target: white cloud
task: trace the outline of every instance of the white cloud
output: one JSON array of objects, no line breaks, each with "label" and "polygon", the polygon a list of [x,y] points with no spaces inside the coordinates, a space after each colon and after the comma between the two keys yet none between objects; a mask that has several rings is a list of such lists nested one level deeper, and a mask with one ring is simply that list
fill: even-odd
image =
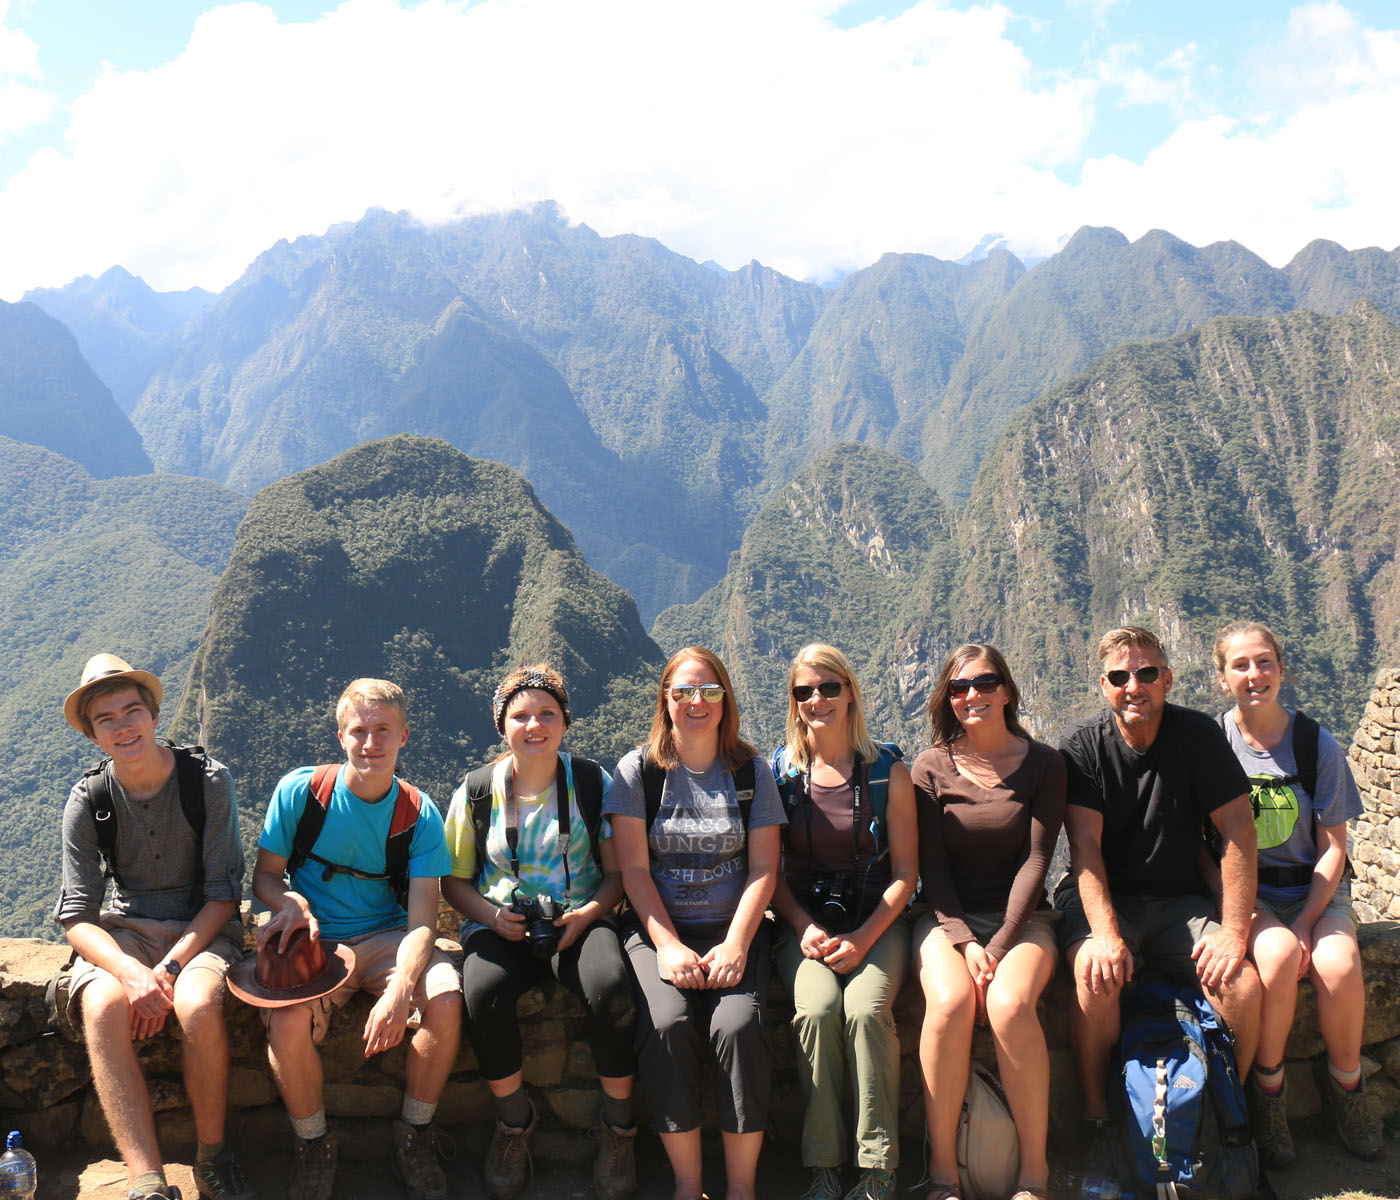
[{"label": "white cloud", "polygon": [[9,26],[9,0],[0,0],[0,140],[46,121],[54,110],[56,100],[38,84],[43,75],[38,60],[38,47],[23,31]]},{"label": "white cloud", "polygon": [[1123,104],[1143,106],[1162,105],[1178,115],[1185,115],[1197,101],[1193,77],[1197,48],[1192,42],[1179,47],[1149,69],[1139,65],[1141,47],[1135,43],[1115,43],[1106,49],[1097,63],[1096,74],[1104,86],[1118,89]]},{"label": "white cloud", "polygon": [[[1044,82],[1008,34],[1011,11],[997,3],[957,11],[927,0],[894,17],[843,30],[831,24],[832,0],[483,0],[428,0],[405,11],[392,0],[350,0],[315,23],[284,25],[257,3],[230,4],[204,14],[180,57],[151,72],[106,72],[74,106],[64,148],[36,155],[0,192],[0,296],[122,264],[159,287],[224,286],[270,243],[358,218],[367,207],[406,208],[429,220],[552,199],[603,234],[642,232],[694,257],[736,266],[754,257],[800,278],[866,265],[889,249],[957,257],[987,232],[1002,231],[1018,251],[1044,254],[1082,223],[1113,224],[1133,237],[1156,224],[1196,242],[1231,237],[1280,262],[1317,234],[1352,244],[1394,242],[1397,169],[1373,139],[1400,116],[1390,36],[1362,32],[1369,73],[1346,91],[1309,102],[1303,85],[1288,115],[1261,126],[1225,118],[1187,120],[1140,165],[1107,157],[1078,168],[1104,83],[1095,67]],[[1193,69],[1190,55],[1119,83],[1140,103],[1180,101]],[[1294,20],[1318,20],[1334,10],[1316,5]]]}]

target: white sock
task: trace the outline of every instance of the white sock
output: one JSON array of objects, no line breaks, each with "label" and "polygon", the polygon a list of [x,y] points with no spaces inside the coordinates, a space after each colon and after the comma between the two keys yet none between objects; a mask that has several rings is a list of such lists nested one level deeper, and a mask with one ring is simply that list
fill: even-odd
[{"label": "white sock", "polygon": [[325,1110],[323,1106],[306,1118],[290,1118],[295,1135],[303,1140],[313,1140],[325,1135],[328,1129]]},{"label": "white sock", "polygon": [[437,1103],[419,1100],[405,1093],[402,1106],[401,1117],[404,1123],[414,1126],[423,1127],[431,1123],[435,1114]]}]

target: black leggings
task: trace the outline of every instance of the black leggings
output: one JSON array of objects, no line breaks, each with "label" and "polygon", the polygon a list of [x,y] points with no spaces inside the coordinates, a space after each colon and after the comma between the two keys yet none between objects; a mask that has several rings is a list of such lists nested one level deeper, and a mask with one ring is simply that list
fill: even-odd
[{"label": "black leggings", "polygon": [[535,957],[526,941],[509,942],[488,928],[471,933],[464,948],[463,987],[467,1013],[467,1032],[483,1076],[490,1081],[503,1079],[522,1069],[522,1046],[515,1008],[521,994],[552,976],[579,998],[587,1009],[589,1037],[597,1073],[604,1078],[630,1077],[635,1073],[635,1008],[632,982],[613,923],[606,918],[593,922],[570,948],[545,961]]}]

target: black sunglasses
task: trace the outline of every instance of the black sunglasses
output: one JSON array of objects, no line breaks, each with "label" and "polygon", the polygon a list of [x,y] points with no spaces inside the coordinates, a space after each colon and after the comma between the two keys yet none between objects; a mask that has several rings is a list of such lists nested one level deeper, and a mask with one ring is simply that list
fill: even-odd
[{"label": "black sunglasses", "polygon": [[1105,672],[1105,677],[1112,686],[1121,688],[1127,684],[1130,677],[1135,677],[1140,684],[1150,685],[1158,681],[1162,671],[1158,666],[1146,666],[1133,671],[1122,669]]},{"label": "black sunglasses", "polygon": [[989,694],[1004,683],[1003,677],[996,673],[983,673],[969,679],[965,678],[955,678],[950,680],[948,685],[950,694],[961,696],[966,694],[974,688],[981,694]]},{"label": "black sunglasses", "polygon": [[827,699],[833,699],[840,695],[844,685],[841,681],[829,680],[816,685],[794,685],[790,691],[794,699],[799,702],[806,702],[811,698],[814,692]]}]

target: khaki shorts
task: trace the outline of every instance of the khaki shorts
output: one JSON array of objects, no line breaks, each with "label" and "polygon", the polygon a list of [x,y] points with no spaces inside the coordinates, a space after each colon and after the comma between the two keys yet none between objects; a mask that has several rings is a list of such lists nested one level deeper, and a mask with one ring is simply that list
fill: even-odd
[{"label": "khaki shorts", "polygon": [[[112,937],[122,951],[152,969],[168,958],[174,945],[188,931],[189,923],[185,921],[166,921],[103,913],[98,922]],[[221,933],[203,950],[183,967],[175,985],[178,991],[181,979],[196,971],[205,970],[214,971],[222,980],[229,965],[243,957],[242,947]],[[68,986],[67,1012],[69,1020],[76,1031],[82,1031],[80,1004],[82,990],[100,976],[112,977],[104,969],[78,957],[71,968]]]},{"label": "khaki shorts", "polygon": [[[1260,897],[1256,897],[1255,910],[1273,915],[1285,926],[1291,926],[1300,914],[1308,901],[1305,896],[1295,901],[1279,904],[1272,903]],[[1337,917],[1349,920],[1354,928],[1359,928],[1360,920],[1353,906],[1350,895],[1343,884],[1336,890],[1319,918],[1328,917]]]},{"label": "khaki shorts", "polygon": [[[1031,914],[1012,947],[1027,943],[1038,946],[1048,954],[1053,965],[1058,963],[1056,925],[1061,917],[1052,909],[1035,909]],[[914,948],[914,970],[918,972],[920,951],[926,940],[935,937],[948,941],[948,936],[932,911],[927,911],[916,917],[912,944]],[[999,913],[964,913],[964,919],[978,941],[985,946],[1001,927],[1004,917]]]},{"label": "khaki shorts", "polygon": [[[401,927],[343,939],[341,943],[351,947],[355,954],[355,968],[341,985],[331,994],[304,1003],[311,1014],[313,1043],[320,1046],[327,1035],[334,1012],[345,1007],[361,989],[377,996],[383,993],[396,966],[398,950],[408,931]],[[430,1000],[443,993],[460,992],[462,987],[460,974],[448,954],[434,947],[428,963],[416,982],[407,1027],[415,1031],[421,1023],[421,1013]],[[266,1026],[276,1009],[263,1008],[259,1011]]]}]

